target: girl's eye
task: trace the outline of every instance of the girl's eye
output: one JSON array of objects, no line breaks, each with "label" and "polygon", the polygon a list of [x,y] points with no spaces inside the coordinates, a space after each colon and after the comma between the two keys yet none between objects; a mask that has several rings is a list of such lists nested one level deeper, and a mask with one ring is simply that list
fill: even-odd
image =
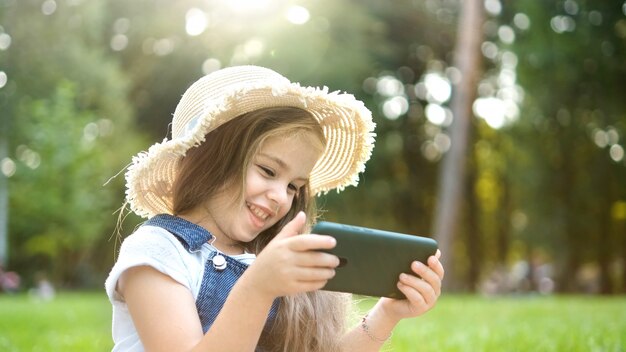
[{"label": "girl's eye", "polygon": [[275,172],[272,170],[266,167],[259,165],[259,168],[267,175],[271,177],[275,176]]},{"label": "girl's eye", "polygon": [[296,192],[298,191],[298,187],[295,184],[291,183],[288,186],[289,190]]}]

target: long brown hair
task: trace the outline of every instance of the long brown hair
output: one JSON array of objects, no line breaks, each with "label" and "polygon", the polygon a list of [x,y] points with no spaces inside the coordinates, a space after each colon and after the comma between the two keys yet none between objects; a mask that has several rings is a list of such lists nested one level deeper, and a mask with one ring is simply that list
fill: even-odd
[{"label": "long brown hair", "polygon": [[[203,204],[226,187],[240,183],[239,194],[232,195],[237,199],[243,197],[246,171],[251,160],[266,139],[275,136],[301,136],[310,142],[312,148],[317,148],[322,152],[326,142],[322,128],[310,113],[303,109],[288,107],[279,107],[258,110],[241,115],[215,129],[206,136],[205,142],[189,150],[178,166],[176,179],[173,185],[173,213],[177,215],[186,213]],[[344,294],[318,291],[282,298],[278,315],[271,330],[263,334],[259,343],[265,351],[323,352],[338,351],[339,341],[345,329],[344,325],[348,300]],[[292,205],[288,213],[274,225],[260,234],[252,242],[241,244],[257,255],[300,210],[307,214],[307,229],[315,221],[317,214],[315,198],[310,192],[308,185],[304,185],[294,198]]]}]

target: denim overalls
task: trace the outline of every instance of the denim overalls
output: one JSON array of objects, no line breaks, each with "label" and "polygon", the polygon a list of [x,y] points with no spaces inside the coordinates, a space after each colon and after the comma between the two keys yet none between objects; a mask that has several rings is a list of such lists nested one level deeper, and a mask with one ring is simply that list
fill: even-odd
[{"label": "denim overalls", "polygon": [[[211,252],[206,263],[201,285],[196,302],[197,309],[204,334],[208,331],[222,308],[227,297],[236,282],[249,266],[216,250]],[[177,238],[191,254],[199,251],[203,245],[215,237],[202,227],[181,218],[166,214],[159,214],[146,221],[143,225],[155,226],[163,228],[177,237]],[[279,302],[277,298],[272,306],[264,328],[266,330],[271,327],[277,312]]]}]

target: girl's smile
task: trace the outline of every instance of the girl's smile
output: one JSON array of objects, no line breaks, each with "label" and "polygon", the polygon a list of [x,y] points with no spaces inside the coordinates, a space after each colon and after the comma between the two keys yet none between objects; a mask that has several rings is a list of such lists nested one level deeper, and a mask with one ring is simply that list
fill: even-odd
[{"label": "girl's smile", "polygon": [[251,212],[262,221],[266,220],[272,214],[267,210],[265,210],[261,207],[248,203],[247,204],[247,205]]}]

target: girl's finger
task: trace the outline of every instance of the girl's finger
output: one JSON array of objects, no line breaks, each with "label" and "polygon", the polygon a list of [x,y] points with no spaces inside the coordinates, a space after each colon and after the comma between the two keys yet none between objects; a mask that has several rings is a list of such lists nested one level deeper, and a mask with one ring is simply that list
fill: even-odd
[{"label": "girl's finger", "polygon": [[423,296],[414,288],[408,285],[403,284],[402,282],[398,282],[397,288],[403,293],[410,304],[413,308],[414,311],[421,312],[425,312],[429,307]]},{"label": "girl's finger", "polygon": [[285,225],[279,233],[275,236],[273,240],[278,240],[295,236],[299,234],[306,221],[306,216],[304,212],[300,211],[294,218]]},{"label": "girl's finger", "polygon": [[339,258],[332,254],[322,252],[314,251],[308,251],[304,252],[299,252],[295,260],[295,264],[301,267],[315,267],[336,268],[340,263]]},{"label": "girl's finger", "polygon": [[296,251],[304,251],[326,249],[333,249],[336,245],[336,240],[334,237],[326,235],[304,234],[302,235],[296,236],[288,239],[289,243],[289,249]]},{"label": "girl's finger", "polygon": [[428,264],[431,269],[439,276],[442,281],[444,276],[445,275],[445,271],[442,264],[437,257],[430,257],[428,260]]},{"label": "girl's finger", "polygon": [[294,270],[292,278],[296,281],[301,281],[305,282],[312,281],[327,281],[335,276],[335,270],[328,268],[307,268],[299,267]]},{"label": "girl's finger", "polygon": [[439,259],[440,258],[434,258],[430,257],[432,258],[428,258],[428,266],[430,266],[436,272],[439,277],[443,279],[445,272],[443,265]]},{"label": "girl's finger", "polygon": [[435,288],[425,281],[421,279],[411,275],[405,274],[400,274],[400,281],[401,283],[414,289],[422,298],[427,304],[432,305],[436,302],[438,295]]},{"label": "girl's finger", "polygon": [[442,281],[439,275],[433,270],[422,263],[417,261],[413,262],[411,267],[414,273],[415,273],[422,279],[432,287],[437,296],[441,293],[441,289]]}]

